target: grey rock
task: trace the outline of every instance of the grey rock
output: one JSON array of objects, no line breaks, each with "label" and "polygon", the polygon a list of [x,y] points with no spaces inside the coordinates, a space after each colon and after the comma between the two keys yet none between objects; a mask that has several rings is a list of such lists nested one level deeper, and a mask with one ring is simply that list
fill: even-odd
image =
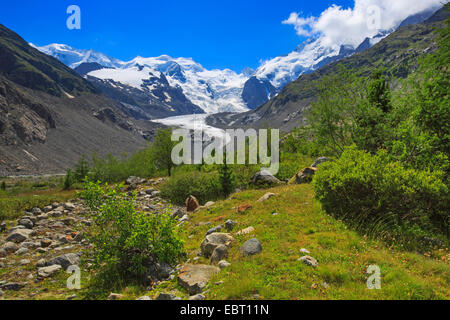
[{"label": "grey rock", "polygon": [[319,266],[318,261],[314,258],[310,256],[304,256],[300,258],[297,260],[301,261],[308,266],[314,267],[315,268]]},{"label": "grey rock", "polygon": [[20,260],[19,264],[22,266],[30,264],[32,262],[28,259],[23,259],[21,260]]},{"label": "grey rock", "polygon": [[201,251],[203,255],[204,256],[208,258],[211,256],[216,247],[220,245],[224,245],[229,248],[230,248],[234,240],[234,239],[230,234],[226,233],[213,233],[211,234],[206,236],[201,245]]},{"label": "grey rock", "polygon": [[277,196],[273,193],[268,193],[266,194],[257,201],[258,202],[263,202],[269,200],[271,198]]},{"label": "grey rock", "polygon": [[16,252],[19,248],[16,243],[12,242],[6,242],[1,248],[5,250],[7,254],[8,253],[11,253]]},{"label": "grey rock", "polygon": [[36,263],[36,267],[38,268],[42,268],[48,265],[47,264],[47,263],[45,259],[41,259]]},{"label": "grey rock", "polygon": [[218,225],[220,226],[217,226],[208,230],[206,234],[207,235],[209,235],[213,233],[219,233],[221,231],[222,227],[222,225]]},{"label": "grey rock", "polygon": [[208,283],[211,278],[215,275],[221,271],[218,267],[207,265],[192,265],[188,264],[181,269],[177,279],[179,285],[187,291],[189,295],[193,295],[201,293]]},{"label": "grey rock", "polygon": [[80,257],[76,254],[72,253],[68,253],[57,257],[53,259],[51,259],[48,263],[48,265],[59,265],[65,270],[70,266],[75,265],[79,265],[80,263]]},{"label": "grey rock", "polygon": [[10,282],[12,283],[7,283],[1,286],[1,289],[9,291],[18,291],[25,287],[26,284],[24,283],[20,283]]},{"label": "grey rock", "polygon": [[6,257],[7,253],[5,249],[1,248],[0,249],[0,258]]},{"label": "grey rock", "polygon": [[7,228],[6,222],[2,222],[0,225],[0,233],[5,232]]},{"label": "grey rock", "polygon": [[137,299],[139,301],[148,301],[153,300],[148,296],[143,296]]},{"label": "grey rock", "polygon": [[62,269],[60,265],[49,265],[51,266],[43,267],[39,268],[37,273],[39,278],[43,279],[46,278],[50,277],[57,273]]},{"label": "grey rock", "polygon": [[242,247],[241,248],[241,253],[245,256],[249,256],[259,254],[261,251],[262,253],[262,246],[258,239],[254,238],[255,239],[251,239],[244,243]]},{"label": "grey rock", "polygon": [[235,222],[231,220],[227,220],[225,223],[225,229],[229,232],[231,232],[234,228],[236,224]]},{"label": "grey rock", "polygon": [[262,170],[262,171],[256,173],[251,179],[251,183],[257,185],[277,185],[281,184],[281,181],[279,180],[266,170]]},{"label": "grey rock", "polygon": [[11,233],[9,235],[6,239],[6,241],[12,241],[10,242],[20,243],[26,240],[28,240],[29,236],[33,233],[33,231],[28,229],[18,229],[16,230],[15,230]]},{"label": "grey rock", "polygon": [[160,293],[156,300],[163,301],[173,301],[180,300],[182,299],[172,294]]},{"label": "grey rock", "polygon": [[18,220],[18,225],[21,225],[28,229],[32,229],[34,227],[34,223],[29,219],[28,218],[25,218]]},{"label": "grey rock", "polygon": [[218,264],[220,261],[226,259],[224,258],[228,258],[228,248],[224,245],[218,245],[214,250],[211,256],[210,263],[214,265]]},{"label": "grey rock", "polygon": [[40,208],[33,208],[31,211],[33,215],[37,216],[41,214],[42,214],[42,212]]},{"label": "grey rock", "polygon": [[179,219],[184,218],[182,217],[186,214],[180,209],[177,209],[176,211],[175,209],[171,215],[172,218],[181,218]]},{"label": "grey rock", "polygon": [[23,255],[29,252],[29,249],[27,248],[20,248],[15,252],[15,256],[16,255],[18,256]]},{"label": "grey rock", "polygon": [[205,296],[201,294],[199,294],[189,297],[189,300],[192,301],[201,301],[206,300],[206,297]]}]

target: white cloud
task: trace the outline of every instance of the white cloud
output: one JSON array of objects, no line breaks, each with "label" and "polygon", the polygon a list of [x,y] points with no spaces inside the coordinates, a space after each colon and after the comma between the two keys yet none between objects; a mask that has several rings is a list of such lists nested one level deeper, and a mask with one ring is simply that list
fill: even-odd
[{"label": "white cloud", "polygon": [[298,35],[303,36],[309,36],[313,34],[319,34],[323,39],[325,44],[332,45],[340,45],[347,44],[355,46],[359,45],[365,38],[375,36],[380,30],[387,30],[395,27],[405,19],[410,16],[428,9],[437,8],[447,1],[443,0],[355,0],[353,8],[345,8],[335,5],[331,6],[321,13],[320,17],[303,17],[299,14],[294,12],[290,14],[289,18],[281,23],[286,24],[293,25]]}]

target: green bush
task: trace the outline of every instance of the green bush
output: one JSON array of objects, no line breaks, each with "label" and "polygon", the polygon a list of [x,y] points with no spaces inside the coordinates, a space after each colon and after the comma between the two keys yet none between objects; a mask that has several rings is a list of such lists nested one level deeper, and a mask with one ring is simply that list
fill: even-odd
[{"label": "green bush", "polygon": [[442,181],[443,173],[438,171],[433,172],[408,169],[398,162],[390,162],[388,155],[382,150],[375,155],[371,155],[354,147],[348,147],[344,152],[339,160],[323,164],[315,176],[313,183],[316,195],[327,212],[353,225],[362,231],[390,237],[394,234],[412,235],[432,235],[438,231],[448,235],[448,214],[450,210],[450,196],[448,188]]},{"label": "green bush", "polygon": [[217,172],[208,172],[208,173],[197,171],[193,171],[191,172],[180,172],[170,178],[161,188],[162,196],[177,204],[183,205],[188,197],[192,195],[198,199],[200,203],[205,203],[208,201],[213,201],[221,198],[223,193],[219,176]]},{"label": "green bush", "polygon": [[148,269],[158,263],[177,264],[183,254],[183,243],[178,236],[176,228],[176,221],[170,217],[169,209],[164,214],[150,215],[136,211],[135,195],[130,198],[125,194],[120,192],[121,186],[114,188],[107,185],[103,187],[100,183],[86,182],[80,196],[84,199],[92,214],[93,223],[89,232],[89,238],[93,246],[92,253],[94,260],[94,267],[97,271],[97,279],[101,278],[114,286],[118,283],[128,284],[129,282],[145,284]]}]

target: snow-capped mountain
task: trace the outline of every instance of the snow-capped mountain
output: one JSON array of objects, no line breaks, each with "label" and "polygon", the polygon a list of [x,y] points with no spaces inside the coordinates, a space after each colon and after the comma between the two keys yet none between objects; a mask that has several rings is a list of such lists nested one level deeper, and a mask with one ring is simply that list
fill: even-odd
[{"label": "snow-capped mountain", "polygon": [[[41,47],[33,45],[37,49],[58,59],[92,81],[101,82],[102,87],[109,86],[108,91],[115,87],[121,87],[121,97],[128,91],[132,91],[139,96],[145,96],[144,100],[156,98],[170,110],[173,97],[167,91],[165,95],[162,90],[180,90],[176,95],[180,97],[178,107],[174,109],[175,115],[184,114],[190,110],[194,112],[196,107],[180,108],[180,103],[184,103],[183,95],[193,106],[197,106],[206,113],[235,112],[244,112],[258,107],[277,95],[285,86],[303,74],[310,73],[326,65],[370,48],[397,29],[388,30],[381,30],[375,37],[367,38],[357,47],[349,45],[328,45],[320,34],[305,41],[289,54],[264,61],[256,71],[246,67],[240,74],[228,69],[220,70],[208,70],[191,58],[175,58],[165,55],[147,58],[139,57],[127,62],[116,59],[96,51],[75,49],[63,44],[53,44]],[[399,25],[421,22],[433,12],[412,16]]]}]

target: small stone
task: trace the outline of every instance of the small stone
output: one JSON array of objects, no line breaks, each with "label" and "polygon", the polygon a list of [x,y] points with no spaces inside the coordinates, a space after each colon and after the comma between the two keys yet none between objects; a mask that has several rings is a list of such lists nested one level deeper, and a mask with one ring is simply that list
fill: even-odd
[{"label": "small stone", "polygon": [[143,296],[139,298],[138,297],[137,301],[148,301],[153,300],[148,296]]},{"label": "small stone", "polygon": [[180,300],[182,299],[172,294],[160,293],[156,300],[163,301],[171,301]]},{"label": "small stone", "polygon": [[214,233],[219,233],[221,231],[222,227],[222,225],[218,225],[220,226],[217,226],[208,230],[206,234],[207,235]]},{"label": "small stone", "polygon": [[36,267],[39,268],[45,267],[47,264],[47,263],[45,259],[41,259],[36,263]]},{"label": "small stone", "polygon": [[124,295],[115,293],[110,293],[110,294],[107,299],[110,300],[119,300],[124,298]]},{"label": "small stone", "polygon": [[21,266],[30,264],[32,262],[28,259],[21,259],[19,263]]},{"label": "small stone", "polygon": [[245,256],[249,256],[259,254],[261,251],[262,253],[262,246],[258,239],[254,238],[255,239],[251,239],[244,243],[244,244],[241,248],[241,253]]},{"label": "small stone", "polygon": [[6,243],[1,247],[7,252],[5,253],[11,253],[15,252],[20,248],[13,242],[8,242]]},{"label": "small stone", "polygon": [[53,265],[46,267],[42,267],[38,269],[38,277],[42,279],[47,278],[52,276],[61,270],[63,268],[59,265]]},{"label": "small stone", "polygon": [[23,283],[7,283],[2,286],[3,291],[4,290],[11,291],[18,291],[22,289],[27,284]]},{"label": "small stone", "polygon": [[310,256],[304,256],[300,258],[297,260],[301,261],[308,266],[311,266],[315,268],[318,267],[318,261],[314,258]]},{"label": "small stone", "polygon": [[18,249],[15,253],[15,255],[19,256],[22,255],[23,255],[29,252],[29,249],[27,248],[22,248]]},{"label": "small stone", "polygon": [[201,301],[206,299],[206,297],[205,296],[201,294],[199,294],[189,297],[189,300],[192,301]]},{"label": "small stone", "polygon": [[231,232],[236,224],[235,222],[231,220],[227,220],[225,223],[225,229],[229,232]]},{"label": "small stone", "polygon": [[34,216],[38,216],[38,215],[42,214],[42,212],[40,208],[33,208],[31,211]]},{"label": "small stone", "polygon": [[216,204],[214,203],[216,202],[210,201],[208,202],[203,206],[207,208],[214,206]]},{"label": "small stone", "polygon": [[225,260],[221,260],[223,261],[220,261],[218,265],[220,269],[224,269],[231,266],[231,263],[230,263]]},{"label": "small stone", "polygon": [[249,227],[247,228],[242,230],[237,233],[238,236],[243,235],[247,235],[253,233],[255,231],[254,227]]},{"label": "small stone", "polygon": [[52,242],[51,240],[47,239],[43,239],[40,241],[40,245],[42,248],[46,248],[51,246]]},{"label": "small stone", "polygon": [[277,196],[273,193],[268,193],[266,194],[257,201],[258,202],[263,202],[269,200],[271,198]]},{"label": "small stone", "polygon": [[303,248],[299,251],[302,253],[306,254],[310,254],[310,253],[307,249]]},{"label": "small stone", "polygon": [[239,205],[237,209],[237,213],[243,213],[253,208],[252,207],[250,204],[242,204],[240,205]]}]

